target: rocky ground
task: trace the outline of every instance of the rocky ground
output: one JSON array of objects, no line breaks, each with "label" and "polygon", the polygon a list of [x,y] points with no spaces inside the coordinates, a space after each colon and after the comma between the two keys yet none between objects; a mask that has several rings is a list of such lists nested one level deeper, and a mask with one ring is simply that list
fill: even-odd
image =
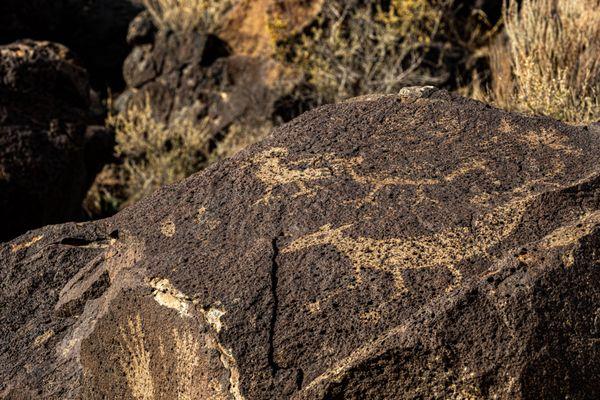
[{"label": "rocky ground", "polygon": [[370,96],[312,111],[275,130],[265,141],[176,185],[168,186],[111,218],[95,222],[49,226],[17,238],[0,248],[0,377],[2,398],[237,399],[393,399],[404,398],[595,399],[600,395],[599,304],[600,195],[599,176],[600,130],[596,127],[574,127],[548,119],[512,114],[432,88],[419,88],[388,96]]}]

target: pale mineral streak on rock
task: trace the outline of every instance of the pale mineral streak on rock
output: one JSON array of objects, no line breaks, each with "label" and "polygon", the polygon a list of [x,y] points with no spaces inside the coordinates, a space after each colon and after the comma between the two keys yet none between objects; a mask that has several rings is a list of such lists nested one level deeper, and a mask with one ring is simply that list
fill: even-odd
[{"label": "pale mineral streak on rock", "polygon": [[153,295],[156,302],[163,306],[176,310],[183,317],[190,317],[190,307],[192,306],[192,302],[189,297],[172,286],[169,280],[165,278],[152,278],[149,283],[154,290]]},{"label": "pale mineral streak on rock", "polygon": [[208,323],[214,328],[217,333],[219,333],[223,327],[223,323],[221,322],[221,318],[226,312],[217,308],[209,308],[207,311],[203,310],[201,311],[205,317]]},{"label": "pale mineral streak on rock", "polygon": [[[217,334],[222,330],[223,324],[220,319],[226,312],[217,308],[208,308],[207,310],[199,309],[200,314],[206,323],[214,329],[215,334],[210,336],[209,344],[219,351],[220,355],[220,359],[225,369],[229,372],[230,378],[230,385],[229,390],[234,399],[239,400],[244,399],[240,391],[240,376],[235,359],[230,350],[223,346],[217,339]],[[154,290],[153,294],[155,301],[162,306],[176,310],[180,316],[190,318],[194,304],[190,297],[173,287],[169,280],[164,278],[155,278],[150,281],[150,285]],[[180,387],[187,391],[191,390],[192,377],[190,372],[197,365],[193,359],[188,353],[194,348],[196,353],[198,344],[193,342],[192,337],[188,334],[181,335],[174,330],[174,334],[178,348],[178,358],[189,365],[178,372],[178,379],[182,379],[184,383],[180,383]],[[189,395],[185,395],[181,400],[190,399]],[[183,348],[189,349],[184,351]]]},{"label": "pale mineral streak on rock", "polygon": [[43,238],[43,235],[37,235],[25,242],[21,243],[11,244],[11,251],[13,252],[17,252],[26,249],[30,247],[39,241]]}]

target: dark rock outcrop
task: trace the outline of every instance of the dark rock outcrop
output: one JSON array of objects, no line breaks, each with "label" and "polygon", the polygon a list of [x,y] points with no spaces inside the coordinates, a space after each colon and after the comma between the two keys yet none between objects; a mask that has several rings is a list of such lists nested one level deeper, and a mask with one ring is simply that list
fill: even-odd
[{"label": "dark rock outcrop", "polygon": [[24,38],[54,41],[65,45],[75,52],[90,73],[93,85],[98,88],[109,86],[119,90],[122,86],[121,66],[130,49],[125,40],[129,23],[141,10],[141,0],[1,0],[0,5],[0,45]]},{"label": "dark rock outcrop", "polygon": [[26,40],[0,47],[0,222],[0,241],[12,238],[30,229],[53,223],[69,221],[80,217],[82,199],[95,174],[112,151],[110,134],[100,127],[92,129],[93,124],[99,121],[92,111],[93,103],[86,72],[75,60],[67,48],[59,44]]},{"label": "dark rock outcrop", "polygon": [[277,83],[269,78],[277,67],[275,62],[271,60],[232,54],[228,44],[215,35],[196,31],[180,33],[167,29],[157,30],[152,24],[149,12],[143,12],[132,22],[127,38],[133,49],[123,65],[123,73],[128,89],[117,99],[116,106],[121,111],[130,106],[150,102],[154,117],[165,124],[178,123],[183,118],[198,120],[207,117],[213,122],[215,133],[234,121],[246,118],[269,118],[277,90]]},{"label": "dark rock outcrop", "polygon": [[396,399],[405,398],[592,399],[600,397],[600,163],[600,131],[503,112],[480,103],[433,90],[407,91],[397,96],[373,96],[312,111],[279,128],[265,141],[176,185],[165,188],[105,221],[47,227],[21,237],[0,248],[0,380],[2,397],[162,399],[184,398],[255,399]]}]

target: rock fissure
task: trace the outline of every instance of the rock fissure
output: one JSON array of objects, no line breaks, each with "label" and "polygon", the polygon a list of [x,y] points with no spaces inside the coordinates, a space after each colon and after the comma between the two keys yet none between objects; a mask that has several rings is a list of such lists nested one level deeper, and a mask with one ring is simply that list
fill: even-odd
[{"label": "rock fissure", "polygon": [[279,267],[277,259],[279,252],[278,242],[279,236],[272,239],[271,243],[272,247],[271,266],[270,272],[271,284],[270,286],[271,290],[272,303],[271,316],[268,337],[269,344],[267,358],[271,370],[271,374],[274,378],[280,368],[275,359],[275,348],[274,339],[278,314],[279,300],[277,292]]}]

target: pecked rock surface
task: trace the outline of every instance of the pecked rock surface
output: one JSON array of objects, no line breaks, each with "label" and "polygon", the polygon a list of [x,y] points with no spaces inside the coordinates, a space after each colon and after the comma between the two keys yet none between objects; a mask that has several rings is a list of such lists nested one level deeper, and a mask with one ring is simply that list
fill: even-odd
[{"label": "pecked rock surface", "polygon": [[0,47],[0,241],[16,237],[27,230],[48,224],[68,221],[79,217],[81,213],[81,202],[89,182],[101,166],[112,153],[112,140],[104,129],[87,129],[102,120],[95,115],[86,69],[82,68],[68,49],[60,44],[42,41],[24,40]]},{"label": "pecked rock surface", "polygon": [[4,398],[235,399],[392,399],[405,398],[592,399],[600,396],[600,163],[600,132],[597,128],[568,126],[552,120],[511,114],[439,90],[406,90],[396,96],[372,96],[311,111],[275,131],[267,140],[174,186],[169,186],[109,219],[91,223],[50,226],[19,237],[0,248],[0,396]]}]

